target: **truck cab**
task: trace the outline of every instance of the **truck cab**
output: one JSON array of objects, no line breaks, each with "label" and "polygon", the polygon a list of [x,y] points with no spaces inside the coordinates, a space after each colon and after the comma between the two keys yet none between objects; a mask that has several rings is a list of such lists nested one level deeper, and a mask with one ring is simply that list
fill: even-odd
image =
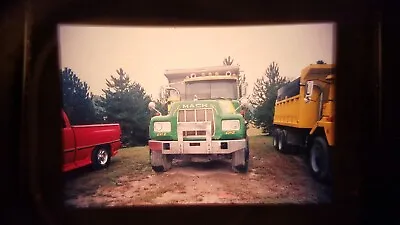
[{"label": "truck cab", "polygon": [[[234,172],[247,172],[249,152],[245,120],[240,112],[241,107],[245,107],[247,102],[239,97],[239,87],[238,82],[239,66],[219,66],[216,67],[170,70],[165,72],[169,85],[163,88],[163,96],[167,98],[168,114],[152,117],[149,127],[150,137],[149,144],[152,169],[158,172],[166,171],[171,168],[172,159],[182,156],[187,156],[187,158],[198,157],[213,159],[219,158],[230,159]],[[158,111],[152,101],[149,105],[150,110]]]}]

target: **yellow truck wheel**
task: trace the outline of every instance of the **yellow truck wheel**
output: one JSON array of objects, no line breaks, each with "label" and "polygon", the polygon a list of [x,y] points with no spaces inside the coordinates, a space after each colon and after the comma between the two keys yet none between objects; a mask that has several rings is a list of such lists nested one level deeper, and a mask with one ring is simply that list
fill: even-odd
[{"label": "yellow truck wheel", "polygon": [[278,150],[278,146],[279,138],[280,131],[281,130],[277,129],[273,132],[273,147],[277,150]]},{"label": "yellow truck wheel", "polygon": [[286,130],[282,130],[279,132],[278,141],[278,151],[282,153],[287,153],[288,146],[287,145],[287,132]]},{"label": "yellow truck wheel", "polygon": [[309,156],[309,166],[313,177],[317,180],[321,182],[327,182],[330,178],[330,171],[329,154],[329,150],[328,145],[325,139],[321,137],[316,137],[313,141],[313,143],[310,149]]}]

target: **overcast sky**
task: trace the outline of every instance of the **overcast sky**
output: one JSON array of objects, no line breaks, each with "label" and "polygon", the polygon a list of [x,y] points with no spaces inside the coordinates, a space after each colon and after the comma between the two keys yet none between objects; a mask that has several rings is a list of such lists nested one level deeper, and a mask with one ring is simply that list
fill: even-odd
[{"label": "overcast sky", "polygon": [[334,24],[319,24],[266,26],[221,27],[105,27],[63,25],[59,26],[60,54],[61,66],[70,68],[84,81],[90,86],[90,91],[96,94],[102,94],[101,89],[106,88],[106,80],[112,75],[116,75],[117,68],[123,68],[130,78],[143,86],[147,93],[157,98],[160,86],[167,84],[167,80],[164,76],[165,69],[174,69],[221,65],[225,57],[230,56],[234,58],[234,64],[239,64],[246,75],[249,86],[249,94],[253,89],[253,85],[257,78],[261,78],[269,64],[274,60],[279,66],[281,75],[292,79],[298,77],[302,68],[321,59],[328,63],[335,63],[334,46]]}]

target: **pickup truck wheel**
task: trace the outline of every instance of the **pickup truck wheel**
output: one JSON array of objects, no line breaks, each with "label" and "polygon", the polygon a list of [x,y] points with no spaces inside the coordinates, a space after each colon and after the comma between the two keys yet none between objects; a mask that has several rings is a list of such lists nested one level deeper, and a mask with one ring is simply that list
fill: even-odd
[{"label": "pickup truck wheel", "polygon": [[110,154],[108,149],[104,147],[97,147],[93,152],[92,158],[93,166],[95,169],[99,169],[104,168],[109,166],[110,162]]},{"label": "pickup truck wheel", "polygon": [[312,175],[316,180],[325,183],[329,182],[330,176],[329,151],[329,149],[327,143],[324,139],[320,137],[316,137],[313,142],[312,146],[310,150],[309,159],[309,165]]},{"label": "pickup truck wheel", "polygon": [[245,149],[232,153],[232,158],[231,163],[233,171],[237,173],[245,173],[248,171],[249,151],[247,147],[246,149]]},{"label": "pickup truck wheel", "polygon": [[160,151],[154,151],[150,150],[150,158],[151,164],[153,171],[158,172],[164,172],[169,170],[172,166],[172,158],[165,154],[161,154],[163,153]]}]

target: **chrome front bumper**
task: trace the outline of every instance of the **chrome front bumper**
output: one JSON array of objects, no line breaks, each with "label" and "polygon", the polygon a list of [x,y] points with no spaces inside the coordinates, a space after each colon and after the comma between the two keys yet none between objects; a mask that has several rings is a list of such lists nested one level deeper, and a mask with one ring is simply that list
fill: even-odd
[{"label": "chrome front bumper", "polygon": [[156,151],[162,151],[163,154],[228,154],[247,148],[246,143],[247,145],[246,139],[242,139],[238,140],[224,140],[202,141],[181,141],[183,142],[175,141],[158,141],[150,140],[149,145],[150,149]]},{"label": "chrome front bumper", "polygon": [[[202,122],[178,122],[177,131],[178,141],[160,141],[150,140],[149,145],[150,149],[156,151],[162,151],[163,154],[229,154],[238,151],[247,147],[246,144],[247,144],[246,139],[232,140],[212,140],[212,128],[211,130],[212,123],[209,121]],[[206,131],[205,140],[203,141],[184,141],[183,137],[183,131],[195,131],[198,130],[202,130]]]}]

